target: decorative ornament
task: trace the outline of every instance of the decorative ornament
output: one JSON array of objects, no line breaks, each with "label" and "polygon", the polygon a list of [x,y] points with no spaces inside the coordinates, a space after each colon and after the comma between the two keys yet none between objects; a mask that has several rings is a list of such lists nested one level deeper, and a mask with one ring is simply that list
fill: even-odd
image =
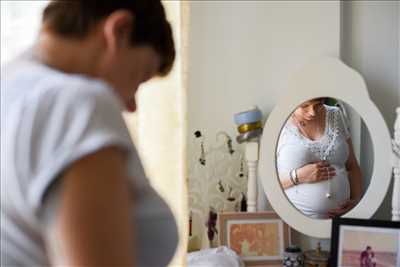
[{"label": "decorative ornament", "polygon": [[243,178],[244,176],[244,164],[243,157],[241,157],[240,164],[240,169],[238,174],[237,175],[239,178]]},{"label": "decorative ornament", "polygon": [[226,191],[225,190],[221,180],[219,180],[217,186],[218,184],[217,188],[218,186],[218,190],[222,193]]},{"label": "decorative ornament", "polygon": [[[200,146],[200,154],[201,152],[200,156],[199,161],[201,165],[206,165],[205,153],[204,146],[204,142],[202,139]],[[197,130],[194,134],[196,138],[198,138],[203,137],[201,133],[201,131]]]},{"label": "decorative ornament", "polygon": [[201,145],[201,154],[199,160],[200,164],[205,165],[206,165],[205,153],[204,148],[204,144],[202,140]]},{"label": "decorative ornament", "polygon": [[233,154],[235,151],[232,146],[232,139],[229,137],[227,142],[228,148],[230,154]]},{"label": "decorative ornament", "polygon": [[231,186],[229,186],[229,191],[227,200],[233,202],[231,201],[235,201],[235,197],[233,197],[232,192],[233,190]]},{"label": "decorative ornament", "polygon": [[217,213],[213,207],[210,207],[208,219],[206,223],[207,231],[207,235],[210,242],[210,245],[214,238],[215,234],[219,234],[218,233],[216,226],[218,214]]}]

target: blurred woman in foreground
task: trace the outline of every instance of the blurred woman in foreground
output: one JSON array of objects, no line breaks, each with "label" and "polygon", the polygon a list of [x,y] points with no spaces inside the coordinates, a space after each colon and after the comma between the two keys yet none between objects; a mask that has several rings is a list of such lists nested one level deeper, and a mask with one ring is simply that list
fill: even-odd
[{"label": "blurred woman in foreground", "polygon": [[52,1],[44,11],[42,28],[35,46],[2,69],[1,86],[1,266],[42,266],[46,265],[83,266],[166,266],[173,255],[177,242],[176,227],[170,210],[149,185],[137,154],[121,115],[122,110],[135,111],[135,93],[140,85],[155,76],[166,76],[171,69],[176,55],[170,25],[166,18],[164,9],[159,0],[105,1],[86,0],[82,1]]}]

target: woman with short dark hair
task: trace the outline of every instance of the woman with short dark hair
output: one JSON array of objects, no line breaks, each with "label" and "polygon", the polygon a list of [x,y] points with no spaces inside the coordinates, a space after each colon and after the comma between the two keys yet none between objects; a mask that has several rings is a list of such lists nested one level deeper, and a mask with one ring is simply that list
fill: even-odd
[{"label": "woman with short dark hair", "polygon": [[171,71],[175,57],[175,52],[170,23],[166,19],[164,8],[159,0],[103,1],[86,0],[82,1],[52,1],[44,11],[42,27],[36,45],[28,51],[2,69],[1,88],[1,266],[36,266],[53,265],[76,266],[166,266],[173,255],[177,244],[176,226],[170,210],[150,186],[121,115],[122,110],[135,111],[135,93],[140,85],[155,76],[165,76]]}]

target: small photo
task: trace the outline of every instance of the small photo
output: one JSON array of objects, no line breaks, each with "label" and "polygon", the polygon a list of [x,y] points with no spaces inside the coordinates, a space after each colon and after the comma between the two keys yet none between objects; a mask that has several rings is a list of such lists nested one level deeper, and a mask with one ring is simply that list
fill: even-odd
[{"label": "small photo", "polygon": [[227,246],[237,253],[246,264],[246,266],[255,265],[267,265],[280,264],[283,259],[283,253],[289,242],[289,227],[280,219],[278,215],[273,212],[259,212],[255,213],[220,213],[220,245]]},{"label": "small photo", "polygon": [[283,226],[282,221],[258,223],[249,221],[234,221],[228,222],[228,243],[235,252],[245,260],[258,259],[281,259],[281,252],[284,249],[283,244],[280,239],[280,233],[283,233]]},{"label": "small photo", "polygon": [[338,258],[339,260],[339,266],[344,267],[396,267],[400,266],[400,230],[392,228],[382,228],[359,226],[341,226],[339,233],[340,237]]}]

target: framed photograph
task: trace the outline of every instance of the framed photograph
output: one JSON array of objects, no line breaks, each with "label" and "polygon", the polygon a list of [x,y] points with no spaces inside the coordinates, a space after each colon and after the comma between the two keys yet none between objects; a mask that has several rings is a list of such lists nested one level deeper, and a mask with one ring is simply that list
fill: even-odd
[{"label": "framed photograph", "polygon": [[225,212],[219,214],[220,245],[224,245],[235,251],[242,259],[246,264],[246,266],[255,265],[267,265],[282,264],[284,249],[289,245],[289,228],[287,224],[283,222],[275,212],[254,212],[250,213],[244,212]]},{"label": "framed photograph", "polygon": [[331,242],[332,259],[331,257],[332,266],[345,267],[396,267],[400,266],[400,222],[343,218],[333,219]]}]

